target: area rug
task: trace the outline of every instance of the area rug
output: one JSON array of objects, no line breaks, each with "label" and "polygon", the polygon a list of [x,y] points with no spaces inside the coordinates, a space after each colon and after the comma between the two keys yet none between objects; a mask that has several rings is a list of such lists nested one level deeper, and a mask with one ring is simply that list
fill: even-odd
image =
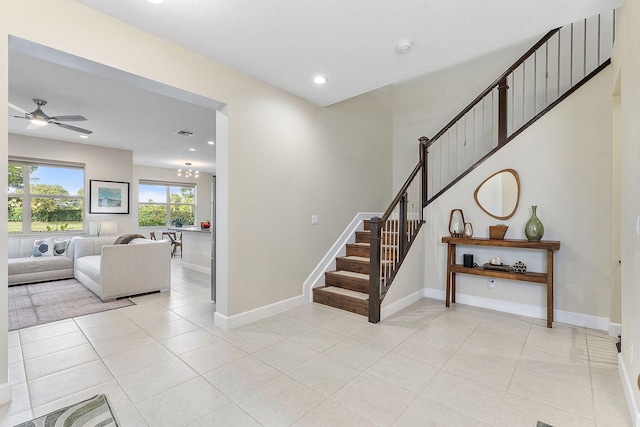
[{"label": "area rug", "polygon": [[118,425],[106,398],[106,396],[101,394],[84,401],[55,411],[27,422],[20,424],[15,427],[81,427],[117,427]]},{"label": "area rug", "polygon": [[135,304],[129,299],[125,298],[110,302],[103,302],[83,285],[75,279],[62,280],[32,284],[12,286],[8,288],[9,312],[9,330],[14,330],[70,318],[128,306]]}]

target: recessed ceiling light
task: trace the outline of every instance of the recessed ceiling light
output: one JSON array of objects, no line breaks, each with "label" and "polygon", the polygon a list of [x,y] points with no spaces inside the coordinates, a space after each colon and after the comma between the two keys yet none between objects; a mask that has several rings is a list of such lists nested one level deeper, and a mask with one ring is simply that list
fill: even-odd
[{"label": "recessed ceiling light", "polygon": [[211,145],[215,145],[215,142],[213,141],[208,141],[208,144]]},{"label": "recessed ceiling light", "polygon": [[80,135],[79,137],[84,139],[88,139],[88,135]]},{"label": "recessed ceiling light", "polygon": [[196,151],[196,149],[194,148],[189,148],[188,151]]},{"label": "recessed ceiling light", "polygon": [[314,83],[320,85],[324,84],[327,82],[327,78],[325,76],[321,75],[317,75],[313,80]]},{"label": "recessed ceiling light", "polygon": [[160,4],[164,2],[164,0],[146,0],[149,2],[153,4]]}]

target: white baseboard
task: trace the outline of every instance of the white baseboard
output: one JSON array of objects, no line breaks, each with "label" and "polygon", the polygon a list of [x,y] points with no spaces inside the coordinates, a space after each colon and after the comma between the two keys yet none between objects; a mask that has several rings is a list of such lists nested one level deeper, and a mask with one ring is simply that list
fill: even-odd
[{"label": "white baseboard", "polygon": [[423,290],[425,298],[430,298],[444,301],[445,299],[445,292],[446,291],[437,289],[429,288],[424,288]]},{"label": "white baseboard", "polygon": [[228,317],[216,311],[214,314],[214,325],[226,330],[229,329],[228,324]]},{"label": "white baseboard", "polygon": [[303,284],[303,295],[311,302],[313,297],[311,289],[317,286],[323,279],[325,272],[335,268],[335,259],[339,256],[343,256],[346,252],[345,245],[354,241],[353,237],[356,230],[358,230],[363,220],[382,215],[381,213],[373,213],[359,212],[354,218],[341,235],[321,260]]},{"label": "white baseboard", "polygon": [[418,301],[424,297],[424,288],[411,294],[399,300],[394,302],[387,305],[383,304],[381,308],[381,320],[383,320],[398,312],[414,303]]},{"label": "white baseboard", "polygon": [[300,295],[295,297],[251,310],[231,316],[226,316],[216,312],[214,316],[214,324],[223,329],[230,329],[264,319],[281,313],[307,302],[304,296]]},{"label": "white baseboard", "polygon": [[[541,319],[546,319],[546,307],[535,306],[531,305],[512,302],[456,293],[456,301],[462,304],[480,307],[503,312]],[[611,334],[611,325],[608,318],[554,309],[554,321],[571,325],[585,327],[592,329],[607,331]],[[445,300],[445,291],[431,288],[425,288],[425,296],[429,298]]]},{"label": "white baseboard", "polygon": [[183,261],[181,264],[183,268],[195,271],[206,274],[211,274],[211,268],[209,268],[195,264],[189,263],[187,263]]},{"label": "white baseboard", "polygon": [[625,366],[624,361],[621,355],[622,354],[618,354],[618,368],[619,374],[621,379],[629,413],[631,422],[634,427],[640,427],[640,412],[634,398],[634,385],[629,382],[629,376]]},{"label": "white baseboard", "polygon": [[12,401],[12,385],[9,383],[5,383],[0,385],[0,405],[7,403]]},{"label": "white baseboard", "polygon": [[618,323],[614,323],[610,322],[609,325],[609,330],[608,330],[610,338],[611,337],[617,337],[620,335],[621,331],[621,325]]}]

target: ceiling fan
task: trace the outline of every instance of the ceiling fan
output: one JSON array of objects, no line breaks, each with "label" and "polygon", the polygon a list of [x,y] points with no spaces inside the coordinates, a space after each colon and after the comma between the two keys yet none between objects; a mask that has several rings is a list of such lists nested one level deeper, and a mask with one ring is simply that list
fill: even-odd
[{"label": "ceiling fan", "polygon": [[34,129],[49,124],[53,124],[66,129],[86,134],[92,134],[92,131],[78,127],[62,123],[59,122],[64,121],[84,121],[88,119],[80,115],[64,115],[51,117],[45,114],[40,108],[47,104],[47,101],[39,99],[33,99],[33,102],[37,105],[37,109],[30,113],[19,107],[10,103],[9,102],[9,107],[23,114],[23,116],[14,115],[13,117],[25,119],[32,123],[26,129]]}]

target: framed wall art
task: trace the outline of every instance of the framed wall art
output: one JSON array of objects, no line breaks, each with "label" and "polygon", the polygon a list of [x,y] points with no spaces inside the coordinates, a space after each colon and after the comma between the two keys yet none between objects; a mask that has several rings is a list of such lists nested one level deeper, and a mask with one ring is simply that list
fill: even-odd
[{"label": "framed wall art", "polygon": [[126,182],[107,181],[97,180],[90,180],[89,199],[89,214],[129,214],[129,191],[130,183]]}]

